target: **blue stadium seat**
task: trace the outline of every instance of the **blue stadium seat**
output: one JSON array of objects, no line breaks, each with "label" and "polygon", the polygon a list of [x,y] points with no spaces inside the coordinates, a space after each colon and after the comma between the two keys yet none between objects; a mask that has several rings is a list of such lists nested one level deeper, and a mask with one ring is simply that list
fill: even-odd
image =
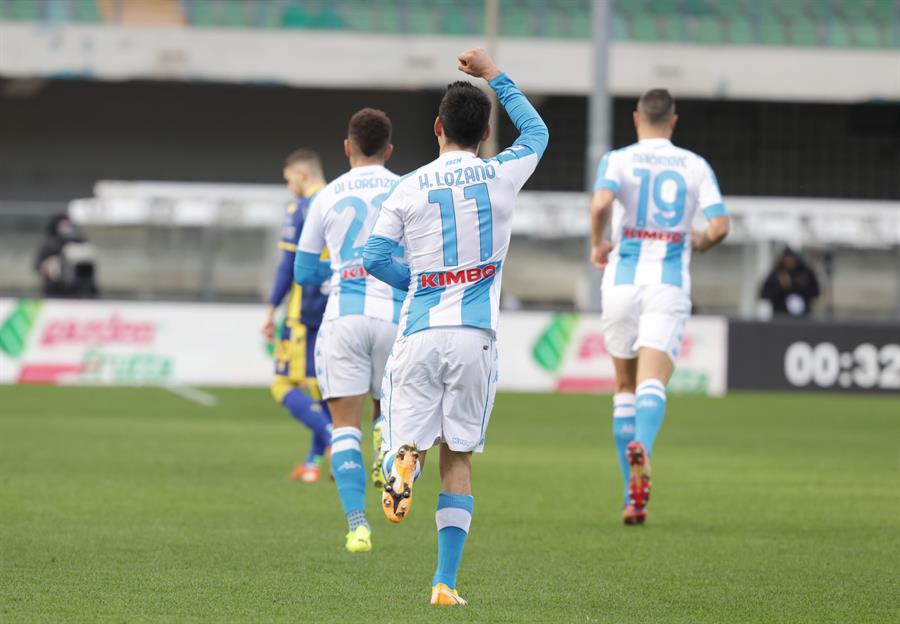
[{"label": "blue stadium seat", "polygon": [[849,47],[852,42],[849,31],[846,25],[843,21],[837,19],[833,19],[829,26],[828,37],[829,44],[836,47]]},{"label": "blue stadium seat", "polygon": [[723,36],[722,25],[717,17],[710,15],[704,15],[696,17],[696,25],[697,29],[696,36],[696,40],[702,43],[713,44],[719,44],[725,41]]},{"label": "blue stadium seat", "polygon": [[681,41],[685,40],[686,36],[685,20],[679,14],[670,14],[672,15],[661,16],[658,20],[658,26],[661,26],[661,39],[671,41]]},{"label": "blue stadium seat", "polygon": [[788,22],[789,26],[791,43],[801,46],[814,46],[820,44],[820,38],[817,30],[816,23],[804,16],[802,16]]},{"label": "blue stadium seat", "polygon": [[763,43],[771,45],[784,45],[786,42],[784,23],[775,15],[764,15],[761,21],[761,39]]},{"label": "blue stadium seat", "polygon": [[288,28],[309,28],[311,20],[308,13],[302,4],[295,0],[287,5],[282,13],[282,25]]},{"label": "blue stadium seat", "polygon": [[752,23],[745,15],[733,15],[727,22],[726,28],[728,41],[734,44],[741,45],[751,44],[757,42]]},{"label": "blue stadium seat", "polygon": [[636,41],[657,41],[659,37],[657,30],[657,24],[655,19],[647,15],[637,15],[633,18],[632,25],[632,35]]}]

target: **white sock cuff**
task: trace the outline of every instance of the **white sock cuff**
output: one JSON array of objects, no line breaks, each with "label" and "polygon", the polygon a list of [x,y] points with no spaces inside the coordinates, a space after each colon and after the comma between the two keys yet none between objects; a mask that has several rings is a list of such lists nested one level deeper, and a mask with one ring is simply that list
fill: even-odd
[{"label": "white sock cuff", "polygon": [[471,522],[472,514],[467,510],[455,507],[446,507],[436,511],[435,519],[438,531],[448,527],[459,527],[468,534]]},{"label": "white sock cuff", "polygon": [[654,395],[665,400],[666,398],[666,391],[665,386],[659,379],[648,379],[637,386],[637,395],[648,394]]},{"label": "white sock cuff", "polygon": [[632,393],[626,393],[617,393],[613,395],[613,417],[618,418],[633,417],[635,414],[635,395]]},{"label": "white sock cuff", "polygon": [[613,403],[614,407],[625,406],[633,406],[635,402],[636,396],[634,393],[622,392],[613,394]]},{"label": "white sock cuff", "polygon": [[360,450],[360,443],[362,436],[360,429],[353,427],[340,427],[332,430],[332,453],[336,453],[349,450]]}]

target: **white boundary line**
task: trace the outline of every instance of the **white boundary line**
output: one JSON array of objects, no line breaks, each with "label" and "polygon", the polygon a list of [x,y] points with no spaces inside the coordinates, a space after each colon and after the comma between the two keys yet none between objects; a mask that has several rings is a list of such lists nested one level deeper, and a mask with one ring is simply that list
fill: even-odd
[{"label": "white boundary line", "polygon": [[218,400],[214,395],[189,386],[171,385],[166,385],[161,387],[167,391],[186,400],[196,403],[205,407],[212,407],[218,404]]}]

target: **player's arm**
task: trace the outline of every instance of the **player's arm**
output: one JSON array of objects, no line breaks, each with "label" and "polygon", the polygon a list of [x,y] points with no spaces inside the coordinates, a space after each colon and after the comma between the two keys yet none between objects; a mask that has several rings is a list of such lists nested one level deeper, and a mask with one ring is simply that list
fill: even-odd
[{"label": "player's arm", "polygon": [[363,266],[370,275],[402,291],[408,291],[411,274],[409,267],[398,260],[398,252],[403,239],[404,227],[401,216],[402,202],[401,203],[402,191],[398,191],[399,183],[382,203],[376,222],[363,250]]},{"label": "player's arm", "polygon": [[382,281],[400,290],[407,291],[409,287],[410,277],[411,276],[409,267],[398,260],[397,255],[400,246],[400,242],[381,236],[373,235],[367,241],[363,253],[363,265],[367,272]]},{"label": "player's arm", "polygon": [[715,174],[710,166],[704,162],[705,166],[699,185],[698,201],[704,214],[708,220],[707,226],[703,231],[692,231],[692,247],[694,251],[704,252],[714,247],[723,241],[730,231],[730,220],[722,198]]},{"label": "player's arm", "polygon": [[730,218],[726,215],[710,218],[705,230],[693,232],[692,241],[692,247],[694,251],[704,252],[721,243],[727,236],[730,230]]},{"label": "player's arm", "polygon": [[598,268],[602,269],[607,266],[609,254],[613,247],[611,242],[604,237],[611,221],[614,201],[616,197],[614,192],[606,188],[602,188],[594,192],[591,203],[591,262]]},{"label": "player's arm", "polygon": [[283,251],[276,271],[274,283],[269,297],[264,319],[264,323],[261,329],[263,336],[269,341],[273,340],[275,328],[274,321],[275,313],[291,286],[295,252],[283,246],[282,247]]},{"label": "player's arm", "polygon": [[459,69],[467,74],[485,79],[497,95],[498,99],[520,134],[512,146],[525,146],[531,149],[539,161],[547,146],[549,139],[549,132],[545,123],[531,104],[518,88],[509,76],[499,70],[485,50],[480,48],[476,48],[458,55]]},{"label": "player's arm", "polygon": [[612,219],[613,207],[619,189],[620,179],[619,164],[612,151],[604,155],[598,165],[593,196],[591,202],[591,261],[598,269],[604,269],[608,263],[608,257],[613,247],[612,243],[604,237]]},{"label": "player's arm", "polygon": [[321,212],[322,208],[321,195],[311,204],[307,219],[303,225],[297,246],[293,268],[293,280],[304,286],[318,286],[330,278],[331,274],[330,262],[321,259],[323,250],[325,246],[324,231],[324,225]]}]

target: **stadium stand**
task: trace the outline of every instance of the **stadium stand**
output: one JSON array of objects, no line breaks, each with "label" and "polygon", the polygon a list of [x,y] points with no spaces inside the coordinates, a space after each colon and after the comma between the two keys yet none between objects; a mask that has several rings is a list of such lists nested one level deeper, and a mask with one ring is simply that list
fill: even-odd
[{"label": "stadium stand", "polygon": [[[229,0],[161,0],[149,4],[140,0],[0,0],[0,20],[28,21],[186,25],[199,28],[246,28],[336,30],[393,34],[477,35],[484,32],[484,0]],[[611,32],[614,40],[657,41],[710,44],[900,48],[900,0],[626,0],[613,4]],[[589,37],[591,0],[501,0],[500,32],[503,36],[583,39]]]}]

